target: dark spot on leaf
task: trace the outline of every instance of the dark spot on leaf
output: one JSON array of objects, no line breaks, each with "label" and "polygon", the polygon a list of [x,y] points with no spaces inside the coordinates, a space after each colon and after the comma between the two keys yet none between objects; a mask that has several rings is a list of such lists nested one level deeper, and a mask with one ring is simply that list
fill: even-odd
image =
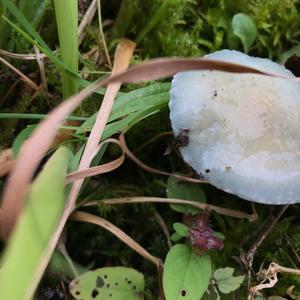
[{"label": "dark spot on leaf", "polygon": [[91,297],[94,298],[96,298],[99,293],[100,292],[96,289],[93,289],[92,294],[91,292]]},{"label": "dark spot on leaf", "polygon": [[184,297],[187,295],[187,291],[186,290],[182,290],[181,292],[181,296]]},{"label": "dark spot on leaf", "polygon": [[133,290],[137,289],[136,288],[136,286],[133,286]]},{"label": "dark spot on leaf", "polygon": [[210,169],[206,169],[205,172],[206,173],[210,173]]},{"label": "dark spot on leaf", "polygon": [[110,284],[107,284],[106,287],[109,288],[110,286]]},{"label": "dark spot on leaf", "polygon": [[103,277],[97,276],[96,281],[96,286],[100,288],[103,286],[104,286],[104,280],[101,278]]},{"label": "dark spot on leaf", "polygon": [[125,282],[127,282],[127,280],[129,279],[125,278]]},{"label": "dark spot on leaf", "polygon": [[116,281],[115,286],[118,286],[118,282],[117,283]]},{"label": "dark spot on leaf", "polygon": [[76,295],[80,295],[80,291],[76,291],[75,293]]},{"label": "dark spot on leaf", "polygon": [[112,297],[112,294],[110,292],[109,297]]},{"label": "dark spot on leaf", "polygon": [[104,278],[107,279],[107,275],[104,275]]},{"label": "dark spot on leaf", "polygon": [[215,90],[213,94],[213,98],[216,97],[217,97],[217,91]]},{"label": "dark spot on leaf", "polygon": [[131,280],[130,280],[126,283],[131,284]]}]

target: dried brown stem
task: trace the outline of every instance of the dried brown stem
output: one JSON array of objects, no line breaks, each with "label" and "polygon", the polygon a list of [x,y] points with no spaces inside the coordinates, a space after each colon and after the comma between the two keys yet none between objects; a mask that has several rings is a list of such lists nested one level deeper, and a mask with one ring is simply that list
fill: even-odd
[{"label": "dried brown stem", "polygon": [[[88,168],[73,172],[68,174],[67,177],[66,183],[75,182],[73,181],[85,179],[84,178],[93,176],[110,172],[116,169],[124,162],[125,158],[125,154],[126,153],[122,152],[122,155],[118,158],[108,163],[93,167]],[[99,145],[98,150],[105,144],[110,143],[114,143],[120,146],[120,144],[118,140],[114,139],[111,138],[104,141]]]},{"label": "dried brown stem", "polygon": [[89,26],[93,19],[96,13],[97,9],[97,0],[93,0],[85,14],[79,26],[78,31],[78,44],[80,45],[82,42],[85,36],[86,32],[85,30],[87,26]]},{"label": "dried brown stem", "polygon": [[43,57],[39,50],[37,46],[34,46],[34,49],[36,53],[36,59],[39,67],[41,79],[41,83],[43,88],[46,93],[48,93],[47,80],[45,70],[44,64]]},{"label": "dried brown stem", "polygon": [[155,210],[154,209],[153,215],[155,220],[161,229],[164,234],[165,235],[168,246],[170,249],[172,246],[172,244],[170,234],[166,224],[164,220],[159,213]]},{"label": "dried brown stem", "polygon": [[[37,58],[36,54],[18,54],[6,51],[2,49],[0,49],[0,53],[1,55],[16,59],[25,60],[36,60]],[[46,58],[47,56],[44,54],[40,54],[42,58]]]},{"label": "dried brown stem", "polygon": [[28,77],[23,73],[16,68],[4,59],[5,58],[0,57],[0,62],[1,62],[5,65],[15,73],[19,76],[20,76],[21,80],[25,82],[27,84],[33,89],[36,91],[40,91],[40,87],[36,84]]},{"label": "dried brown stem", "polygon": [[84,206],[95,206],[101,203],[110,205],[114,205],[134,203],[160,203],[179,204],[183,204],[188,205],[205,210],[211,210],[216,212],[222,215],[243,219],[247,219],[251,222],[255,221],[253,214],[248,214],[243,212],[217,206],[193,201],[178,199],[167,198],[149,197],[125,197],[123,198],[116,198],[92,201],[85,203]]},{"label": "dried brown stem", "polygon": [[300,270],[296,269],[289,268],[281,266],[276,263],[272,262],[267,270],[262,270],[264,271],[260,272],[261,274],[264,278],[262,282],[256,286],[250,288],[249,291],[248,300],[252,300],[254,295],[259,291],[263,289],[270,288],[274,287],[275,285],[278,281],[277,273],[286,273],[300,276]]},{"label": "dried brown stem", "polygon": [[127,146],[124,135],[124,133],[122,133],[119,138],[123,149],[128,157],[133,161],[140,167],[146,171],[152,173],[161,175],[166,176],[172,176],[184,181],[186,181],[194,183],[207,183],[207,182],[201,179],[194,178],[180,175],[164,171],[151,167],[147,165],[140,160],[131,152]]},{"label": "dried brown stem", "polygon": [[143,148],[159,139],[160,138],[166,136],[171,135],[174,133],[171,131],[164,131],[166,132],[162,132],[156,135],[155,136],[148,140],[135,150],[132,153],[134,154],[142,150]]}]

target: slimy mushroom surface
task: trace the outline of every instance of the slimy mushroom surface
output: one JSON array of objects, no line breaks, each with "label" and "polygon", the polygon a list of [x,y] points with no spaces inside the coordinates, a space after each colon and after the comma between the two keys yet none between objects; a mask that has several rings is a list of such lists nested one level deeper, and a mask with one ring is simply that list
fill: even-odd
[{"label": "slimy mushroom surface", "polygon": [[[191,71],[178,73],[174,77],[170,94],[170,117],[174,135],[178,137],[184,129],[188,134],[188,144],[180,148],[183,159],[199,174],[203,175],[209,183],[225,191],[236,195],[247,200],[269,204],[283,204],[300,202],[300,83],[292,80],[253,74],[238,74],[210,70],[206,71]],[[252,67],[266,72],[293,78],[293,74],[282,66],[267,59],[252,57],[237,51],[223,50],[206,56],[207,58],[226,61]]]}]

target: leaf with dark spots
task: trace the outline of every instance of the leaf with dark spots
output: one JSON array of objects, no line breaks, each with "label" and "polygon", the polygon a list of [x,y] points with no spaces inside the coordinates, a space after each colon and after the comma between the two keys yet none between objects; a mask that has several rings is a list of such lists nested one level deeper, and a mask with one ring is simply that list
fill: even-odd
[{"label": "leaf with dark spots", "polygon": [[142,274],[133,269],[124,267],[106,267],[84,273],[70,283],[69,290],[76,300],[95,300],[122,299],[139,300],[141,299],[140,294],[143,294],[144,288],[144,278]]}]

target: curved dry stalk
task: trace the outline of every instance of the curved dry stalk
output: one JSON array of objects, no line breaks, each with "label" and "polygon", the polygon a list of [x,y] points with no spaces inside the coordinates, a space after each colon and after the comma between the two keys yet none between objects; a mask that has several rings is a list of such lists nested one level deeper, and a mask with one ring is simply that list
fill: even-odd
[{"label": "curved dry stalk", "polygon": [[[2,49],[0,49],[0,54],[1,54],[8,57],[16,59],[25,60],[36,60],[37,58],[36,54],[19,54],[11,52],[6,51]],[[42,58],[46,58],[47,56],[44,54],[40,54],[41,59]]]},{"label": "curved dry stalk", "polygon": [[[123,163],[125,159],[125,155],[124,151],[122,151],[122,155],[118,158],[108,163],[93,167],[85,169],[79,170],[81,171],[76,171],[68,174],[67,177],[66,183],[74,182],[74,181],[97,175],[98,175],[110,172],[118,168]],[[114,139],[107,139],[99,145],[99,150],[104,144],[112,142],[118,144],[120,147],[120,144],[118,140]]]},{"label": "curved dry stalk", "polygon": [[[99,149],[99,144],[104,130],[114,103],[115,98],[121,86],[121,83],[113,83],[108,85],[106,92],[97,115],[96,120],[87,142],[78,167],[78,172],[89,167],[92,160]],[[126,39],[122,39],[116,50],[115,57],[114,66],[111,74],[117,74],[127,69],[128,67],[135,48],[135,44],[131,41]],[[79,179],[74,183],[70,192],[67,207],[70,213],[75,207],[75,203],[83,182],[83,179]],[[120,142],[119,143],[123,151],[124,150]]]},{"label": "curved dry stalk", "polygon": [[45,70],[44,64],[43,57],[38,47],[34,45],[34,49],[36,54],[36,59],[39,67],[41,80],[41,83],[45,92],[47,93],[48,91],[47,80]]},{"label": "curved dry stalk", "polygon": [[5,58],[0,57],[0,62],[1,62],[5,65],[15,73],[19,76],[20,76],[21,80],[25,82],[27,84],[33,89],[38,92],[39,90],[40,92],[40,87],[28,77],[23,73],[8,62],[4,59]]},{"label": "curved dry stalk", "polygon": [[164,131],[166,132],[162,132],[156,135],[148,140],[140,146],[135,150],[132,153],[134,154],[138,152],[148,145],[154,142],[160,138],[165,136],[172,135],[173,135],[173,132],[171,131]]},{"label": "curved dry stalk", "polygon": [[80,211],[76,211],[71,214],[70,218],[70,220],[86,222],[94,224],[104,228],[105,229],[110,232],[117,237],[122,241],[128,246],[143,257],[152,263],[156,266],[161,266],[162,264],[161,260],[158,258],[152,255],[118,227],[106,220],[102,218],[86,212]]},{"label": "curved dry stalk", "polygon": [[231,217],[243,219],[247,219],[251,222],[255,222],[257,216],[239,211],[208,204],[188,200],[168,198],[150,197],[125,197],[123,198],[115,198],[100,200],[90,201],[85,203],[84,206],[95,206],[101,203],[111,205],[115,205],[135,203],[158,203],[181,204],[188,205],[205,210],[211,210],[216,212],[219,214]]},{"label": "curved dry stalk", "polygon": [[140,160],[131,152],[127,146],[124,135],[124,133],[122,133],[119,138],[121,143],[122,149],[125,151],[126,155],[140,167],[146,171],[150,172],[151,173],[157,174],[165,176],[172,176],[178,179],[194,183],[207,183],[205,180],[201,179],[194,178],[186,176],[179,175],[177,174],[164,171],[151,167],[147,165]]},{"label": "curved dry stalk", "polygon": [[82,42],[86,34],[85,29],[92,21],[94,17],[97,10],[97,0],[93,0],[86,12],[78,28],[78,44],[80,45]]},{"label": "curved dry stalk", "polygon": [[270,288],[274,287],[275,285],[278,281],[277,273],[286,273],[300,276],[300,270],[298,269],[294,269],[281,266],[279,264],[272,262],[267,270],[260,271],[260,275],[263,276],[263,281],[259,284],[256,286],[250,288],[249,290],[249,294],[248,299],[250,299],[259,291],[263,289]]},{"label": "curved dry stalk", "polygon": [[167,244],[170,249],[172,247],[172,243],[169,231],[168,230],[167,226],[164,220],[160,214],[155,210],[154,209],[153,216],[154,218],[157,223],[161,229],[166,238]]}]

